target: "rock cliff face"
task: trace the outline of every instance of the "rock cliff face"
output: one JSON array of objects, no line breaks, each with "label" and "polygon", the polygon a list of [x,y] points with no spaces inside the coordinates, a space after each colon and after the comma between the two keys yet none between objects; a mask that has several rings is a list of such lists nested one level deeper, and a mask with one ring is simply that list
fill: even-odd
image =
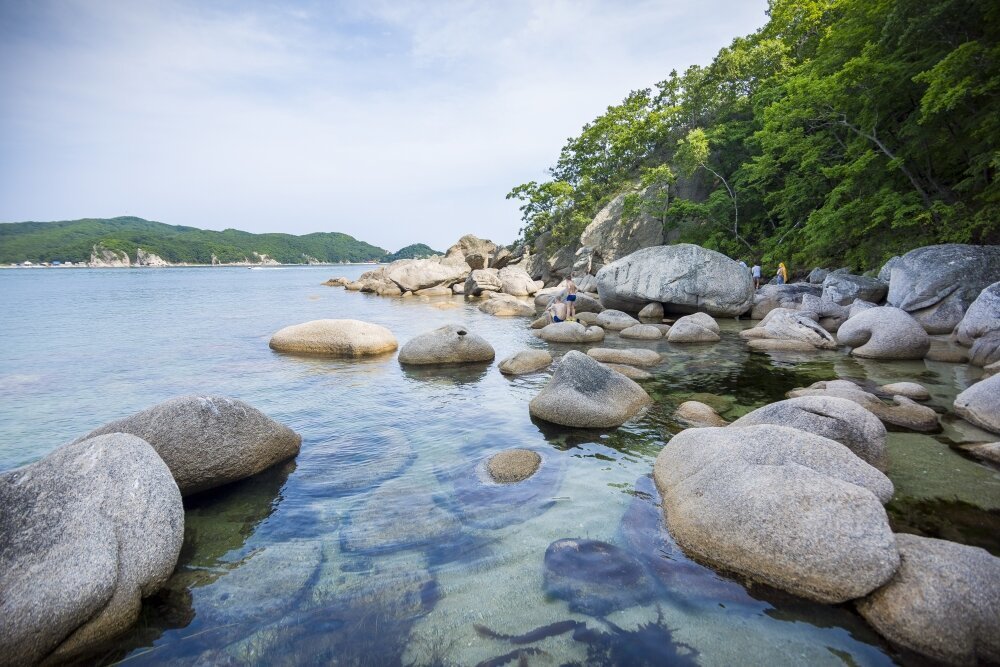
[{"label": "rock cliff face", "polygon": [[93,245],[91,256],[87,266],[98,268],[114,268],[129,267],[131,264],[129,257],[124,251],[113,250],[100,244]]},{"label": "rock cliff face", "polygon": [[[642,248],[659,245],[664,242],[663,225],[661,220],[654,217],[644,208],[636,215],[623,219],[625,198],[631,193],[624,193],[616,197],[597,213],[594,219],[581,234],[580,241],[582,247],[575,253],[577,260],[574,264],[574,269],[586,273],[596,274],[604,265],[615,261]],[[648,190],[643,190],[638,193],[640,197],[645,197]]]},{"label": "rock cliff face", "polygon": [[138,247],[135,266],[160,267],[170,266],[170,263],[154,253],[148,252]]}]

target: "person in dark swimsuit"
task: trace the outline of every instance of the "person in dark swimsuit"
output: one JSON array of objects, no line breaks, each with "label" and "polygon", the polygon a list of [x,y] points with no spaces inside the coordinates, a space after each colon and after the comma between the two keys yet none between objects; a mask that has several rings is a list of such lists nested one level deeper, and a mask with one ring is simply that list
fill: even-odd
[{"label": "person in dark swimsuit", "polygon": [[571,320],[575,320],[576,313],[575,308],[575,304],[577,297],[577,287],[571,275],[566,281],[566,289],[567,293],[566,300],[568,308],[567,318]]}]

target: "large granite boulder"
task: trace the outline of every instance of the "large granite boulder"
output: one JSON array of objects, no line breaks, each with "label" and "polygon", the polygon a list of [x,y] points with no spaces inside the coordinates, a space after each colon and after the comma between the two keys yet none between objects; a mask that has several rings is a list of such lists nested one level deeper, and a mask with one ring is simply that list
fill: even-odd
[{"label": "large granite boulder", "polygon": [[409,341],[401,348],[398,357],[400,363],[406,365],[431,365],[488,362],[495,358],[494,348],[482,337],[469,331],[465,326],[454,324],[449,324],[417,336]]},{"label": "large granite boulder", "polygon": [[895,543],[882,502],[890,499],[894,489],[889,479],[838,442],[796,429],[768,424],[741,428],[691,428],[673,437],[662,449],[654,464],[654,478],[661,493],[668,528],[681,547],[700,561],[744,575],[801,596],[827,603],[838,603],[865,595],[885,583],[900,565]]},{"label": "large granite boulder", "polygon": [[547,342],[562,343],[581,343],[598,342],[604,339],[605,333],[601,327],[595,326],[585,326],[577,322],[559,322],[547,325],[538,331],[538,336]]},{"label": "large granite boulder", "polygon": [[390,330],[380,325],[349,319],[323,319],[285,327],[273,335],[269,343],[270,348],[281,352],[351,358],[384,354],[394,351],[398,346],[397,340]]},{"label": "large granite boulder", "polygon": [[530,414],[537,418],[565,426],[584,428],[603,428],[616,427],[627,421],[651,402],[650,397],[638,384],[621,374],[604,367],[597,361],[578,351],[569,351],[561,360],[552,378],[545,387],[529,404]]},{"label": "large granite boulder", "polygon": [[384,270],[384,275],[396,284],[403,291],[417,291],[423,289],[435,287],[450,287],[454,284],[465,281],[469,273],[469,267],[463,263],[445,261],[443,257],[438,256],[425,259],[405,259],[392,262]]},{"label": "large granite boulder", "polygon": [[1000,279],[1000,246],[979,246],[959,244],[945,244],[919,248],[904,255],[891,266],[887,304],[908,311],[930,334],[950,333],[962,319],[966,310],[985,288]]},{"label": "large granite boulder", "polygon": [[534,372],[546,367],[552,363],[552,357],[550,353],[544,350],[528,349],[519,352],[501,361],[498,366],[501,373],[508,375],[517,375]]},{"label": "large granite boulder", "polygon": [[823,290],[822,299],[844,306],[850,305],[853,301],[860,299],[875,303],[881,302],[886,296],[889,286],[876,278],[846,274],[828,274],[822,284]]},{"label": "large granite boulder", "polygon": [[932,408],[919,404],[904,396],[893,396],[894,405],[887,404],[874,395],[861,389],[858,385],[846,380],[816,382],[806,388],[797,388],[787,392],[786,396],[790,398],[805,396],[833,396],[853,401],[873,414],[885,423],[916,431],[927,432],[937,431],[940,427],[937,414]]},{"label": "large granite boulder", "polygon": [[480,296],[485,292],[499,292],[504,285],[500,279],[498,270],[486,268],[473,270],[466,279],[463,293],[468,296]]},{"label": "large granite boulder", "polygon": [[825,279],[830,273],[829,269],[816,267],[809,272],[806,279],[808,283],[821,285]]},{"label": "large granite boulder", "polygon": [[0,474],[0,657],[2,664],[25,665],[41,662],[60,663],[83,657],[101,643],[123,632],[138,619],[142,598],[158,590],[174,570],[183,540],[184,511],[180,493],[168,468],[149,444],[130,434],[114,433],[63,446],[34,464]]},{"label": "large granite boulder", "polygon": [[955,330],[955,336],[959,343],[971,347],[977,339],[994,332],[1000,332],[1000,281],[984,288],[968,308]]},{"label": "large granite boulder", "polygon": [[805,283],[791,283],[780,285],[765,285],[755,292],[750,318],[755,320],[764,318],[772,309],[781,308],[796,309],[801,304],[804,295],[820,297],[822,293],[822,286]]},{"label": "large granite boulder", "polygon": [[993,375],[974,384],[959,394],[954,401],[954,409],[957,414],[966,420],[975,425],[995,433],[1000,433],[1000,375]]},{"label": "large granite boulder", "polygon": [[847,320],[838,330],[837,339],[840,344],[850,346],[852,355],[866,358],[903,360],[908,359],[922,359],[930,348],[930,339],[922,326],[906,312],[898,308],[890,307],[877,307],[868,309]]},{"label": "large granite boulder", "polygon": [[535,315],[535,310],[534,306],[509,295],[497,293],[490,293],[491,298],[484,302],[479,306],[479,310],[484,313],[501,317],[531,317]]},{"label": "large granite boulder", "polygon": [[613,309],[604,309],[598,316],[596,324],[606,330],[617,331],[621,331],[641,323],[637,320],[625,312]]},{"label": "large granite boulder", "polygon": [[490,240],[482,239],[470,234],[461,237],[458,242],[449,248],[446,252],[446,258],[459,259],[467,265],[466,274],[470,268],[474,270],[492,267],[491,261],[497,253],[499,247]]},{"label": "large granite boulder", "polygon": [[680,318],[672,325],[666,335],[666,339],[672,343],[716,342],[720,340],[720,329],[716,321],[710,316],[704,313],[695,313]]},{"label": "large granite boulder", "polygon": [[891,269],[897,264],[901,258],[901,256],[893,256],[883,264],[878,273],[877,278],[884,283],[889,284],[891,277]]},{"label": "large granite boulder", "polygon": [[739,418],[730,425],[735,428],[767,424],[787,426],[818,435],[843,444],[863,460],[879,470],[885,471],[888,461],[886,446],[887,431],[881,421],[872,413],[852,401],[843,398],[828,396],[806,396],[784,400],[766,405]]},{"label": "large granite boulder", "polygon": [[703,311],[716,316],[737,316],[749,310],[753,301],[753,287],[748,269],[720,253],[689,244],[643,248],[605,266],[597,273],[598,290],[602,304],[607,307],[636,312],[652,301],[662,303],[666,309],[675,312],[690,312]]},{"label": "large granite boulder", "polygon": [[76,442],[104,434],[126,433],[142,438],[153,447],[169,468],[182,494],[188,495],[216,487],[254,475],[298,454],[302,438],[289,428],[275,421],[245,402],[222,396],[187,395],[165,401],[125,418],[111,422],[92,431]]},{"label": "large granite boulder", "polygon": [[586,354],[600,362],[636,366],[650,366],[658,364],[662,361],[661,355],[653,350],[638,348],[591,348]]},{"label": "large granite boulder", "polygon": [[591,272],[596,272],[604,266],[641,249],[660,245],[664,242],[662,221],[651,215],[645,206],[640,206],[636,215],[622,217],[625,199],[631,194],[637,194],[643,200],[662,195],[659,188],[643,189],[637,193],[624,193],[617,196],[601,209],[581,234],[580,241],[583,246],[590,249],[587,268]]},{"label": "large granite boulder", "polygon": [[522,268],[518,266],[506,266],[498,271],[498,277],[501,283],[501,292],[515,296],[529,296],[537,293],[537,287],[529,274]]},{"label": "large granite boulder", "polygon": [[364,273],[359,277],[357,281],[347,286],[348,290],[355,290],[368,293],[373,293],[383,296],[398,296],[402,294],[402,291],[397,284],[388,278],[385,273],[385,267],[381,267]]},{"label": "large granite boulder", "polygon": [[[785,308],[778,308],[770,311],[758,325],[740,332],[741,337],[750,341],[752,348],[754,342],[759,340],[792,341],[806,344],[805,350],[826,349],[836,349],[837,345],[832,335],[805,314]],[[766,345],[761,348],[768,349]]]},{"label": "large granite boulder", "polygon": [[997,631],[1000,620],[1000,560],[983,549],[948,541],[898,533],[896,540],[901,562],[899,569],[888,583],[857,603],[858,612],[878,631],[893,642],[949,664],[966,665],[1000,663],[1000,635]]},{"label": "large granite boulder", "polygon": [[1000,330],[996,330],[975,339],[969,352],[969,363],[976,366],[985,367],[1000,361]]}]

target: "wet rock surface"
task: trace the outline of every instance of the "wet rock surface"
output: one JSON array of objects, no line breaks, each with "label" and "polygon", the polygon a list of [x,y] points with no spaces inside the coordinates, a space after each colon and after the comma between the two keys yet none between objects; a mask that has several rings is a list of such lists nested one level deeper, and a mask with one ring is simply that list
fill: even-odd
[{"label": "wet rock surface", "polygon": [[792,399],[801,396],[832,396],[851,400],[872,413],[885,423],[917,431],[933,432],[940,429],[937,413],[930,407],[918,404],[903,396],[893,397],[894,405],[889,405],[850,381],[837,380],[816,382],[806,388],[798,388],[788,392],[787,396]]},{"label": "wet rock surface", "polygon": [[487,462],[486,469],[493,481],[505,484],[523,481],[534,474],[541,463],[541,457],[537,452],[523,449],[513,449],[500,452],[492,456]]},{"label": "wet rock surface", "polygon": [[674,414],[675,418],[688,424],[693,427],[720,427],[727,426],[728,422],[724,419],[710,406],[697,401],[686,401],[678,406]]},{"label": "wet rock surface", "polygon": [[559,322],[547,325],[539,331],[539,337],[548,342],[563,343],[576,343],[597,342],[603,340],[605,336],[604,330],[598,326],[585,326],[577,322]]},{"label": "wet rock surface", "polygon": [[605,363],[610,363],[634,366],[652,366],[658,364],[662,361],[662,357],[659,353],[652,350],[640,348],[601,348],[588,349],[587,355],[596,360]]},{"label": "wet rock surface", "polygon": [[500,372],[506,375],[517,375],[534,372],[548,366],[552,363],[552,358],[551,354],[544,350],[538,350],[530,349],[521,351],[501,361],[498,365]]}]

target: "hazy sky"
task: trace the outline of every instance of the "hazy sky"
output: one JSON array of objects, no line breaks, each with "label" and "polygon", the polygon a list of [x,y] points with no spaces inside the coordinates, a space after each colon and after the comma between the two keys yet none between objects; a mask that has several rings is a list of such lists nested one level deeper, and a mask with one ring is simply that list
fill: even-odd
[{"label": "hazy sky", "polygon": [[443,250],[465,232],[509,243],[521,227],[515,203],[503,198],[514,184],[543,179],[566,139],[631,90],[651,86],[672,70],[709,62],[719,48],[765,23],[766,0],[559,1],[549,0],[402,2],[286,2],[91,0],[0,0],[0,222],[128,215],[206,228],[288,232],[341,231],[391,250],[419,241]]}]

